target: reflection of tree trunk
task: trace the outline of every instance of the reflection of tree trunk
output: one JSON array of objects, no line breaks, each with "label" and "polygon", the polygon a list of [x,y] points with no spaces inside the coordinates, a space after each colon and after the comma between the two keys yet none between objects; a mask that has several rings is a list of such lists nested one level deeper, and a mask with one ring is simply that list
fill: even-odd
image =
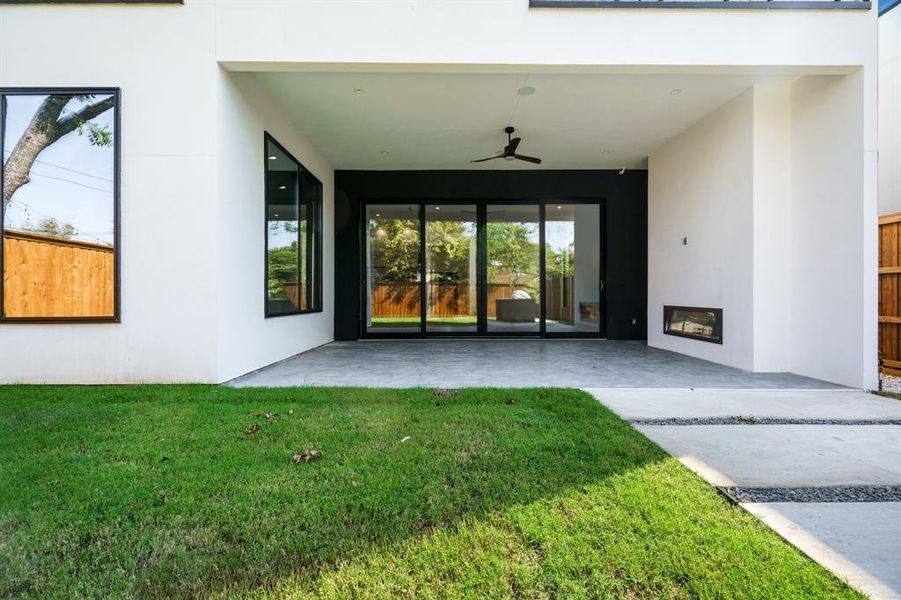
[{"label": "reflection of tree trunk", "polygon": [[6,208],[14,193],[20,188],[30,182],[30,171],[37,157],[42,151],[62,137],[113,107],[114,100],[112,96],[85,106],[79,111],[60,120],[60,116],[72,97],[71,95],[49,95],[42,103],[31,120],[27,128],[15,146],[4,166],[3,195],[3,207]]}]

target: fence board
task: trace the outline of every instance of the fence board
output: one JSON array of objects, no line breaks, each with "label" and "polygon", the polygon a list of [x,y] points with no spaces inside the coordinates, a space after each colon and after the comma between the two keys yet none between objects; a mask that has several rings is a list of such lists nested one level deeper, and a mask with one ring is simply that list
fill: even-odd
[{"label": "fence board", "polygon": [[3,308],[7,317],[97,317],[114,316],[115,261],[113,247],[6,229],[3,236]]},{"label": "fence board", "polygon": [[897,374],[897,365],[901,364],[901,293],[901,221],[901,213],[880,217],[879,229],[879,350],[884,366],[882,370]]},{"label": "fence board", "polygon": [[[375,318],[414,318],[420,316],[420,286],[418,282],[406,283],[384,282],[374,284],[371,289],[371,315]],[[429,282],[427,293],[427,315],[434,317],[446,317],[476,315],[477,301],[474,287],[467,282],[459,283],[441,283]],[[549,279],[547,284],[548,320],[573,320],[573,285],[572,277]],[[489,319],[496,317],[496,300],[512,298],[516,286],[508,283],[487,284],[487,315]]]}]

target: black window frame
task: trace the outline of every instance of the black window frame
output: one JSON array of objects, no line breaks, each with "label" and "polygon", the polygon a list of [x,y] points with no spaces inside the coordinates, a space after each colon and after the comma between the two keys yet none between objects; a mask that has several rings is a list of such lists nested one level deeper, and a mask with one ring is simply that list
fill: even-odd
[{"label": "black window frame", "polygon": [[[264,130],[263,151],[263,196],[264,252],[263,289],[264,319],[274,318],[323,312],[322,275],[323,271],[322,244],[323,185],[321,180],[308,169],[269,132]],[[313,228],[307,227],[306,240],[302,240],[298,230],[298,264],[300,264],[301,241],[311,250],[306,253],[307,276],[305,297],[313,302],[313,308],[301,308],[287,312],[269,312],[269,232],[268,201],[269,143],[276,147],[297,166],[299,172],[307,174],[316,184],[316,191],[311,203],[312,210],[308,211],[308,221],[313,224]],[[303,200],[303,190],[297,194],[298,208],[298,216],[300,213],[300,204]]]},{"label": "black window frame", "polygon": [[2,197],[4,179],[3,175],[5,150],[6,106],[6,96],[34,96],[58,94],[63,95],[110,95],[114,96],[113,120],[115,129],[113,155],[114,160],[113,177],[113,244],[114,262],[113,315],[92,317],[87,316],[71,317],[6,317],[4,306],[4,246],[3,233],[5,220],[3,203],[0,201],[0,323],[121,323],[121,155],[122,141],[121,114],[122,108],[120,87],[0,87],[0,197]]}]

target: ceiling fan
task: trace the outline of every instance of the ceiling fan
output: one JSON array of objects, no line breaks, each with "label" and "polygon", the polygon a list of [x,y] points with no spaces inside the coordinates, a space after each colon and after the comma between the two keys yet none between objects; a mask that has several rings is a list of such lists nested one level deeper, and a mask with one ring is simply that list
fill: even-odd
[{"label": "ceiling fan", "polygon": [[501,153],[491,157],[469,161],[473,163],[483,162],[496,159],[515,160],[521,160],[541,165],[542,159],[515,153],[521,141],[521,137],[511,138],[515,127],[509,126],[504,130],[508,137],[508,143]]}]

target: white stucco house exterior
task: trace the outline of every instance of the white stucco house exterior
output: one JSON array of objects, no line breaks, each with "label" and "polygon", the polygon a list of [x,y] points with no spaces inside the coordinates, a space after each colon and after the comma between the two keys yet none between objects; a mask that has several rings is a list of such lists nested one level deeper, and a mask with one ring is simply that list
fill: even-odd
[{"label": "white stucco house exterior", "polygon": [[879,215],[885,215],[901,212],[901,11],[896,0],[884,0],[880,4],[880,15],[878,27],[879,51],[879,197]]},{"label": "white stucco house exterior", "polygon": [[[557,197],[569,197],[581,170],[607,204],[601,298],[580,307],[586,320],[605,306],[597,338],[645,338],[650,345],[753,371],[789,372],[863,389],[877,386],[878,43],[876,7],[861,1],[608,2],[540,0],[188,0],[181,2],[0,2],[0,88],[6,107],[4,161],[9,161],[37,103],[56,93],[74,97],[59,119],[88,105],[84,97],[116,97],[116,120],[81,121],[70,135],[111,158],[101,174],[97,156],[76,167],[64,153],[36,155],[33,180],[11,195],[5,209],[4,312],[0,327],[0,383],[222,382],[330,341],[367,336],[365,227],[357,204],[453,172],[452,192],[490,215],[490,201],[506,181],[526,188],[541,180],[541,226]],[[13,240],[37,242],[48,236],[47,215],[72,226],[83,251],[115,247],[115,308],[96,314],[37,313],[22,280],[34,281],[39,265],[14,255]],[[322,186],[314,213],[303,213],[318,237],[300,238],[309,286],[297,299],[275,285],[298,308],[274,318],[267,304],[267,238],[272,243],[266,196],[272,164],[293,158]],[[37,197],[41,178],[75,184],[79,194],[97,188],[119,203],[101,225],[80,224],[80,212]],[[719,344],[664,333],[664,317],[669,306],[718,309]],[[515,126],[524,153],[543,158],[541,165],[520,161],[468,162],[504,148],[506,126]]]}]

